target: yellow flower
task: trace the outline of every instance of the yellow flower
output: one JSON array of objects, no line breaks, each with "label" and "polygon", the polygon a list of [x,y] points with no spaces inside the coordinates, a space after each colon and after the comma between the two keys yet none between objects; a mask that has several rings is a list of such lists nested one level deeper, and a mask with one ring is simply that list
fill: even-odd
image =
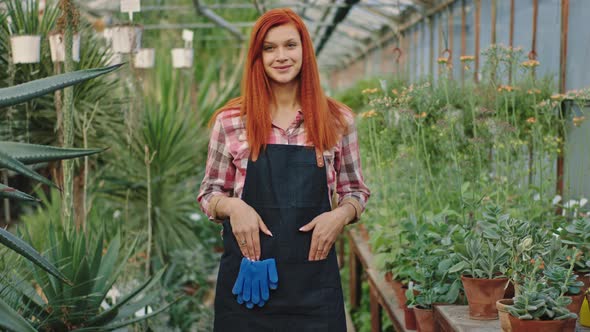
[{"label": "yellow flower", "polygon": [[578,127],[582,124],[585,119],[585,116],[574,116],[573,119],[573,124],[577,127]]},{"label": "yellow flower", "polygon": [[532,68],[536,67],[540,65],[540,62],[536,60],[528,60],[521,63],[522,66],[528,68]]},{"label": "yellow flower", "polygon": [[536,123],[536,121],[537,121],[535,117],[529,117],[526,121],[527,123],[532,124]]},{"label": "yellow flower", "polygon": [[565,99],[566,96],[563,94],[555,94],[551,96],[551,99],[555,101],[560,101],[564,99]]},{"label": "yellow flower", "polygon": [[377,112],[373,109],[370,110],[362,113],[360,115],[361,118],[368,118],[375,117],[377,114]]},{"label": "yellow flower", "polygon": [[516,87],[515,87],[508,85],[500,85],[497,89],[498,92],[500,92],[504,91],[509,92],[517,90],[520,90]]},{"label": "yellow flower", "polygon": [[460,56],[460,61],[463,62],[473,61],[475,60],[475,56],[471,55],[467,55],[463,56]]},{"label": "yellow flower", "polygon": [[448,59],[444,57],[439,57],[437,60],[438,63],[441,64],[446,64],[448,63]]},{"label": "yellow flower", "polygon": [[372,88],[368,88],[363,90],[362,89],[362,94],[373,94],[378,92],[378,89],[376,88],[370,89]]},{"label": "yellow flower", "polygon": [[392,92],[394,95],[398,95],[399,93],[397,89],[393,89]]}]

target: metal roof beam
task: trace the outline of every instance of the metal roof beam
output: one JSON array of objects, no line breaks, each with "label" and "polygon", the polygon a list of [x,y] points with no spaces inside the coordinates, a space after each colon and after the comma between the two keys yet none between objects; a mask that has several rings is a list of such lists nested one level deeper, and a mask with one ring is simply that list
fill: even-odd
[{"label": "metal roof beam", "polygon": [[193,0],[194,7],[198,14],[200,14],[206,17],[217,25],[223,28],[229,32],[233,35],[241,42],[242,42],[246,39],[239,30],[234,26],[218,15],[210,9],[206,7],[201,4],[200,0]]},{"label": "metal roof beam", "polygon": [[338,8],[334,16],[332,21],[333,25],[326,27],[326,28],[322,37],[317,45],[316,50],[316,55],[319,55],[325,44],[328,40],[338,24],[342,22],[346,17],[354,5],[358,3],[361,0],[345,0],[345,3],[349,6],[342,8]]},{"label": "metal roof beam", "polygon": [[416,12],[407,19],[405,20],[403,24],[399,25],[396,29],[391,31],[383,36],[378,38],[374,40],[372,44],[367,46],[368,51],[365,53],[357,53],[350,61],[345,64],[346,67],[361,58],[372,50],[393,38],[398,37],[404,31],[418,23],[422,20],[435,14],[440,11],[444,9],[456,1],[457,0],[447,0],[429,9],[425,12],[419,13]]}]

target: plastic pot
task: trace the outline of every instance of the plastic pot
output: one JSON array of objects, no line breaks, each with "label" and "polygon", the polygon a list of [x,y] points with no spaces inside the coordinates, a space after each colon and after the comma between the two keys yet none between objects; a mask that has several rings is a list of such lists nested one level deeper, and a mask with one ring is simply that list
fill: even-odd
[{"label": "plastic pot", "polygon": [[17,36],[10,36],[11,43],[12,55],[13,63],[17,64],[20,63],[39,63],[41,55],[40,53],[41,45],[41,36],[37,35],[21,35]]},{"label": "plastic pot", "polygon": [[141,42],[143,27],[135,25],[119,25],[111,27],[112,39],[112,48],[115,53],[121,53],[125,54],[134,52],[141,47]]},{"label": "plastic pot", "polygon": [[155,49],[153,48],[141,48],[143,49],[139,49],[134,58],[134,64],[135,68],[153,68],[155,63]]},{"label": "plastic pot", "polygon": [[172,62],[173,68],[188,68],[192,67],[193,63],[194,50],[191,48],[175,48],[171,50],[172,56]]}]

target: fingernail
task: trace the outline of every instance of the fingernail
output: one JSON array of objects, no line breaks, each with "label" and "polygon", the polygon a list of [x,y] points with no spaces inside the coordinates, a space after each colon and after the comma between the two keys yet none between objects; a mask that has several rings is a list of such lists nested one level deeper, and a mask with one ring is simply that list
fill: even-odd
[{"label": "fingernail", "polygon": [[303,231],[303,227],[302,227],[298,229],[300,230],[298,231]]},{"label": "fingernail", "polygon": [[271,233],[269,229],[268,234],[272,237],[273,236],[272,231]]}]

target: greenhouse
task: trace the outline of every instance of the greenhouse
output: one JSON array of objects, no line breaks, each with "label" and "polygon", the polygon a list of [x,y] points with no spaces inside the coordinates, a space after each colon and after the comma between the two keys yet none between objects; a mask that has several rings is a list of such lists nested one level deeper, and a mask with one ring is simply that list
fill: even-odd
[{"label": "greenhouse", "polygon": [[590,77],[585,66],[590,56],[589,0],[0,0],[0,331],[134,331],[261,332],[494,331],[515,332],[590,331]]}]

